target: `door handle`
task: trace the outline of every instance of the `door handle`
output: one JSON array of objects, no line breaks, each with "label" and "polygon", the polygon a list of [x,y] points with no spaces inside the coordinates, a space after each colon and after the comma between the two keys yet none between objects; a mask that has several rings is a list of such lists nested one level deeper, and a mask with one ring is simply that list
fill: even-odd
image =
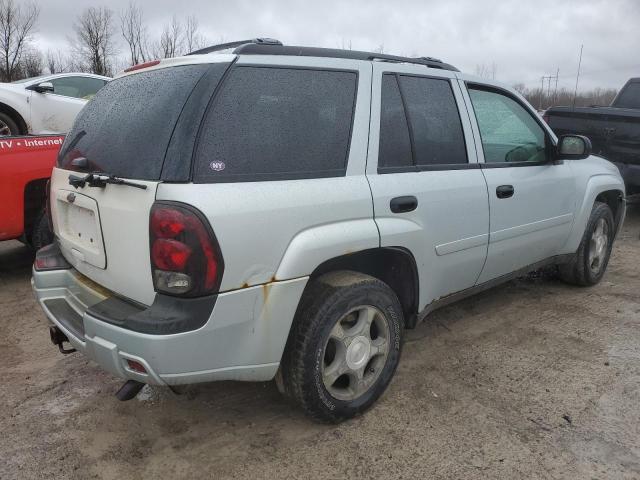
[{"label": "door handle", "polygon": [[410,212],[416,209],[418,205],[418,199],[414,196],[402,196],[391,199],[390,204],[390,208],[393,213],[399,213]]},{"label": "door handle", "polygon": [[496,193],[497,197],[501,199],[508,198],[512,197],[514,194],[514,187],[511,185],[501,185],[496,188]]}]

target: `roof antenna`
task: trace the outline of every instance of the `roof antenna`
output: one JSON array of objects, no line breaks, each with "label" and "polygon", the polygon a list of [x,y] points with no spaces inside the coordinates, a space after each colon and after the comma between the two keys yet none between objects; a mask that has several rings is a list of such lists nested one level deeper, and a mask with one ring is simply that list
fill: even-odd
[{"label": "roof antenna", "polygon": [[572,108],[575,108],[578,84],[580,72],[582,55],[583,51],[583,43],[581,46],[580,52],[578,69],[576,79],[576,84],[574,94],[573,103]]}]

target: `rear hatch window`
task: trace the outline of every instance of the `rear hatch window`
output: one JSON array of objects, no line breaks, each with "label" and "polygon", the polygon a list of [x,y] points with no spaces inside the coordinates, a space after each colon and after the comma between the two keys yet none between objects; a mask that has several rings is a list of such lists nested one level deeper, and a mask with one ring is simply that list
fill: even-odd
[{"label": "rear hatch window", "polygon": [[80,170],[72,165],[74,158],[85,157],[89,163],[81,171],[107,173],[120,177],[159,181],[161,174],[166,151],[181,112],[198,81],[209,68],[220,68],[220,77],[228,64],[195,64],[144,71],[115,79],[102,88],[80,113],[62,148],[58,161],[58,167],[69,170]]}]

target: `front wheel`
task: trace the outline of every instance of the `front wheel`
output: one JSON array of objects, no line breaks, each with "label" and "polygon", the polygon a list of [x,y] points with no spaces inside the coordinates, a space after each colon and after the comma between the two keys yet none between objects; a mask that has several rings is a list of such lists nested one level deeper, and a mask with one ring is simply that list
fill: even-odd
[{"label": "front wheel", "polygon": [[305,412],[317,420],[335,422],[350,418],[368,409],[386,389],[394,374],[400,357],[403,317],[402,310],[396,295],[386,284],[370,276],[355,272],[341,271],[326,274],[313,281],[307,289],[299,307],[283,359],[281,372],[285,393],[303,408]]},{"label": "front wheel", "polygon": [[606,270],[610,257],[615,229],[613,214],[609,206],[601,202],[595,202],[581,242],[578,250],[570,262],[559,266],[559,274],[561,279],[568,283],[583,286],[591,286],[600,282]]}]

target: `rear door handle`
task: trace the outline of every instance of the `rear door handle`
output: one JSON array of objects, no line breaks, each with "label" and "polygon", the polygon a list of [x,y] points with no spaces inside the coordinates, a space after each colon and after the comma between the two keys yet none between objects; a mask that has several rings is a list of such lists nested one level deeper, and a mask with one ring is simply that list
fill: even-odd
[{"label": "rear door handle", "polygon": [[496,188],[496,193],[497,197],[501,199],[508,198],[512,197],[514,194],[514,187],[511,185],[501,185]]},{"label": "rear door handle", "polygon": [[418,205],[418,199],[414,196],[402,196],[391,199],[390,204],[390,208],[393,213],[399,213],[410,212],[416,209]]}]

